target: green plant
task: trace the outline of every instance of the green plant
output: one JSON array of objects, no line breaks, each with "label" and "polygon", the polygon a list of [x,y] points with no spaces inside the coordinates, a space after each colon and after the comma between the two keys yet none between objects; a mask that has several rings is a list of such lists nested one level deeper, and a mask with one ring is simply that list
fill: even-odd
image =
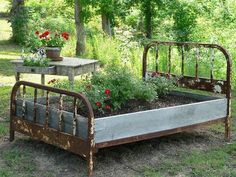
[{"label": "green plant", "polygon": [[176,84],[176,80],[173,78],[168,74],[167,73],[166,77],[161,76],[161,74],[157,72],[153,72],[151,76],[147,79],[147,83],[153,84],[157,93],[158,96],[161,97],[165,96],[166,95],[172,90],[174,89]]},{"label": "green plant", "polygon": [[38,36],[39,41],[41,41],[42,46],[53,47],[63,47],[67,39],[68,40],[69,38],[69,33],[65,32],[60,33],[56,32],[53,33],[53,32],[46,31],[40,34],[39,30],[34,33]]},{"label": "green plant", "polygon": [[25,52],[22,53],[21,58],[23,61],[23,65],[26,66],[44,67],[45,67],[49,66],[49,62],[50,60],[44,57],[44,52],[40,50],[39,49],[36,53],[26,54],[23,53]]},{"label": "green plant", "polygon": [[24,5],[20,5],[17,7],[13,7],[17,9],[12,9],[12,13],[10,19],[12,30],[12,38],[15,43],[23,45],[25,44],[27,38],[28,28],[28,24],[30,17],[30,12],[29,8],[22,6]]}]

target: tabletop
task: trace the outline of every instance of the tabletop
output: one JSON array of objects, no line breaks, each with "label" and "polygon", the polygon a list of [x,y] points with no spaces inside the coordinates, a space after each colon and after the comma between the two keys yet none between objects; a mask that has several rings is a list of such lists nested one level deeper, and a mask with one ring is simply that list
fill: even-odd
[{"label": "tabletop", "polygon": [[[70,57],[63,57],[63,61],[51,61],[50,60],[49,65],[54,66],[60,66],[73,67],[77,67],[89,64],[94,64],[99,62],[97,60],[89,59],[76,58]],[[19,59],[15,60],[10,61],[14,64],[23,64],[23,60]]]}]

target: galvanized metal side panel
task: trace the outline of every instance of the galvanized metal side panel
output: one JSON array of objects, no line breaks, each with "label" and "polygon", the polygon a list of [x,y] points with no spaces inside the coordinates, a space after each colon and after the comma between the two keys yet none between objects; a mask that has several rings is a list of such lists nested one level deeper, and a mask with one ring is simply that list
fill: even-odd
[{"label": "galvanized metal side panel", "polygon": [[139,112],[120,115],[108,117],[97,119],[95,119],[95,142],[98,143],[114,140],[140,135],[162,131],[169,130],[180,127],[202,123],[209,121],[215,120],[221,118],[226,117],[227,113],[227,99],[216,99],[218,100],[213,100],[202,102],[184,105],[177,106],[158,109]]}]

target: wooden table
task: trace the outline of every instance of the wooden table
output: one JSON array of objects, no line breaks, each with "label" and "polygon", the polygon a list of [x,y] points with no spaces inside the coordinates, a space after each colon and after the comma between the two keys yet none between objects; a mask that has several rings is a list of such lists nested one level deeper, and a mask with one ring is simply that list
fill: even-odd
[{"label": "wooden table", "polygon": [[74,82],[74,77],[79,75],[88,73],[93,72],[98,68],[99,64],[97,60],[87,59],[76,58],[64,57],[63,61],[51,62],[49,62],[49,67],[39,67],[23,66],[23,60],[19,59],[11,61],[14,66],[15,70],[15,75],[16,81],[20,81],[20,74],[23,73],[37,74],[41,74],[41,84],[45,85],[45,75],[53,75],[68,76],[69,81],[72,88],[73,88]]}]

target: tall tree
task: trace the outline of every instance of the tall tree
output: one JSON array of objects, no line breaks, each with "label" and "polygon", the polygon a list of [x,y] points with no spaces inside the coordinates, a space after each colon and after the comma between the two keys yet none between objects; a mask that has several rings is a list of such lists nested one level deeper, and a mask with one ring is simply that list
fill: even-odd
[{"label": "tall tree", "polygon": [[146,35],[146,37],[150,39],[151,37],[152,39],[152,27],[153,23],[152,25],[153,13],[153,6],[151,0],[145,0],[141,1],[141,9],[144,15],[144,27]]},{"label": "tall tree", "polygon": [[113,10],[114,6],[114,1],[112,0],[100,0],[99,4],[100,8],[100,10],[99,10],[101,15],[102,23],[102,28],[104,32],[105,33],[110,36],[112,36],[112,21],[114,17],[113,13],[115,12]]},{"label": "tall tree", "polygon": [[27,10],[25,8],[25,1],[23,0],[13,0],[12,3],[12,7],[10,13],[11,17],[10,20],[12,29],[13,37],[12,35],[13,40],[17,43],[22,43],[26,34],[27,24],[28,20],[27,16],[28,16]]},{"label": "tall tree", "polygon": [[85,52],[85,42],[86,36],[84,24],[83,9],[83,1],[81,0],[75,0],[75,6],[74,4],[75,14],[74,12],[75,16],[76,31],[77,35],[76,50],[76,55],[80,56],[81,55]]}]

